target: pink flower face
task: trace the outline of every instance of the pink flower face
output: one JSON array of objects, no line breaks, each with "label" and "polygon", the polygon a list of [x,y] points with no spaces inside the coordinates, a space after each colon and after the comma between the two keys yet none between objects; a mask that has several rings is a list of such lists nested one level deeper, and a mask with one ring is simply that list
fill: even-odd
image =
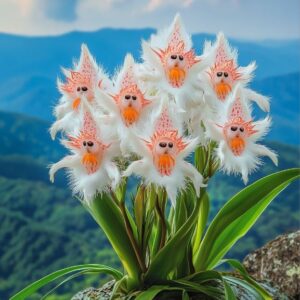
[{"label": "pink flower face", "polygon": [[194,64],[198,62],[195,55],[193,50],[188,51],[184,53],[184,46],[183,41],[178,45],[174,46],[170,45],[164,52],[164,50],[154,51],[159,57],[161,61],[168,81],[171,86],[175,88],[180,88],[185,82],[186,77],[189,70]]},{"label": "pink flower face", "polygon": [[246,122],[242,119],[240,118],[236,118],[231,121],[224,126],[223,131],[225,137],[228,145],[235,156],[240,156],[244,152],[246,145],[247,138],[255,132],[253,128],[252,121]]},{"label": "pink flower face", "polygon": [[143,94],[139,87],[137,78],[135,72],[135,64],[131,55],[127,55],[125,59],[124,66],[118,75],[117,86],[118,91],[117,94],[112,96],[120,112],[124,124],[128,127],[134,124],[139,121],[142,112],[145,106],[147,106],[150,102],[149,100],[145,99]]},{"label": "pink flower face", "polygon": [[241,75],[238,71],[238,67],[236,62],[234,58],[234,55],[230,48],[227,41],[224,36],[218,37],[218,45],[216,49],[215,59],[214,64],[210,69],[208,73],[210,77],[213,89],[215,90],[216,95],[219,100],[224,101],[227,96],[232,90],[238,79],[240,79]]},{"label": "pink flower face", "polygon": [[148,147],[152,153],[153,159],[154,164],[158,172],[163,176],[167,176],[171,175],[176,163],[176,159],[178,154],[188,145],[183,142],[182,138],[178,136],[178,130],[169,130],[167,131],[156,131],[152,137],[150,142],[146,143]]},{"label": "pink flower face", "polygon": [[240,156],[244,151],[246,146],[247,138],[256,132],[251,119],[249,121],[245,121],[246,117],[248,120],[249,118],[245,112],[245,107],[242,102],[239,96],[237,96],[234,101],[230,109],[230,113],[228,119],[230,120],[223,126],[223,132],[226,141],[233,154],[236,156]]},{"label": "pink flower face", "polygon": [[70,141],[69,144],[70,148],[76,149],[79,151],[82,158],[81,161],[82,164],[85,168],[88,174],[94,173],[98,170],[101,165],[102,159],[105,151],[109,146],[102,143],[97,136],[97,129],[96,124],[89,113],[85,113],[84,118],[84,122],[83,129],[77,137],[69,137]]},{"label": "pink flower face", "polygon": [[70,98],[73,99],[72,105],[73,109],[77,109],[83,96],[89,101],[92,101],[94,98],[94,89],[97,84],[96,82],[97,76],[97,68],[89,52],[86,47],[83,47],[80,59],[80,61],[77,66],[76,70],[70,70],[66,79],[66,83],[61,85],[61,90],[69,95]]},{"label": "pink flower face", "polygon": [[82,142],[82,152],[83,150],[82,162],[88,174],[90,174],[95,173],[98,169],[100,167],[103,155],[103,150],[104,150],[101,144],[96,141],[92,141],[91,139],[87,139]]},{"label": "pink flower face", "polygon": [[224,101],[233,88],[236,82],[239,78],[240,76],[236,69],[232,60],[231,60],[224,63],[217,65],[217,64],[212,68],[211,69],[209,73],[211,79],[212,85],[219,100]]},{"label": "pink flower face", "polygon": [[156,142],[153,149],[153,157],[154,163],[156,167],[160,174],[164,176],[168,176],[171,174],[175,164],[177,152],[178,151],[176,145],[172,139],[168,138],[160,137]]},{"label": "pink flower face", "polygon": [[116,102],[119,107],[123,120],[127,127],[133,124],[138,121],[139,117],[140,117],[141,111],[145,105],[147,105],[148,101],[144,99],[143,95],[137,87],[138,86],[131,86],[133,87],[124,88],[117,97],[115,97]]},{"label": "pink flower face", "polygon": [[174,51],[174,53],[166,55],[163,62],[165,73],[171,86],[173,87],[177,87],[177,88],[181,87],[184,83],[188,69],[188,68],[187,64],[185,60],[185,56],[181,53],[175,53]]},{"label": "pink flower face", "polygon": [[168,82],[174,88],[180,88],[185,82],[189,69],[196,63],[200,61],[195,56],[194,50],[187,46],[188,42],[188,39],[182,30],[180,22],[175,22],[174,26],[171,31],[167,45],[164,49],[152,49],[159,58],[161,62]]},{"label": "pink flower face", "polygon": [[80,103],[81,99],[81,97],[85,96],[87,100],[91,101],[94,97],[94,89],[92,85],[92,80],[86,75],[79,72],[77,72],[71,71],[70,76],[71,77],[67,77],[67,81],[66,83],[62,85],[61,89],[68,94],[73,100],[73,104],[72,102],[73,109],[77,109]]}]

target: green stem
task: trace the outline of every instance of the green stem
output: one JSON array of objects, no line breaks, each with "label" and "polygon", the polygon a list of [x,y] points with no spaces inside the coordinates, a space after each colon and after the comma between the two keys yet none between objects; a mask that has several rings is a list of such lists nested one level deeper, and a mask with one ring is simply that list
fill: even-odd
[{"label": "green stem", "polygon": [[156,207],[155,205],[158,214],[161,225],[161,236],[159,248],[160,249],[164,246],[166,239],[167,226],[166,224],[164,211],[165,201],[166,200],[162,199],[162,210],[159,204],[159,202],[157,198],[156,205]]},{"label": "green stem", "polygon": [[[141,255],[140,250],[134,236],[126,210],[124,201],[120,201],[119,204],[120,209],[122,214],[124,218],[126,231],[129,239],[133,248],[140,267],[143,273],[147,272],[146,271],[146,267]],[[113,198],[117,201],[115,194],[112,192],[111,194]]]}]

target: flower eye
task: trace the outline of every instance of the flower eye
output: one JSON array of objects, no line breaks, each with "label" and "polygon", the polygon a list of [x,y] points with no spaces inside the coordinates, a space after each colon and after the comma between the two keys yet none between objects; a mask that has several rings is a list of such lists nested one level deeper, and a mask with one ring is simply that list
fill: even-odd
[{"label": "flower eye", "polygon": [[129,95],[125,95],[125,99],[128,100],[132,97]]},{"label": "flower eye", "polygon": [[85,87],[80,88],[83,90],[81,91],[87,91],[88,89],[88,88],[84,86]]},{"label": "flower eye", "polygon": [[244,128],[242,127],[241,126],[239,130],[241,131],[239,132],[244,132]]},{"label": "flower eye", "polygon": [[223,75],[223,72],[217,72],[217,76],[220,77]]},{"label": "flower eye", "polygon": [[81,89],[80,87],[77,87],[77,88],[78,93]]},{"label": "flower eye", "polygon": [[168,143],[169,148],[173,148],[173,143],[171,142]]},{"label": "flower eye", "polygon": [[83,143],[84,148],[85,147],[87,143],[86,142],[85,140]]},{"label": "flower eye", "polygon": [[177,55],[171,55],[171,59],[175,60],[176,58],[177,60]]},{"label": "flower eye", "polygon": [[164,142],[160,142],[159,145],[160,147],[165,148],[167,145],[168,144]]},{"label": "flower eye", "polygon": [[91,141],[88,141],[87,144],[90,148],[91,147],[95,144]]},{"label": "flower eye", "polygon": [[228,73],[226,72],[224,72],[224,77],[228,77]]},{"label": "flower eye", "polygon": [[231,131],[237,131],[238,127],[234,126],[232,126],[231,129]]},{"label": "flower eye", "polygon": [[179,55],[179,60],[182,61],[184,60],[184,57],[181,55]]},{"label": "flower eye", "polygon": [[136,96],[132,96],[132,100],[136,100],[138,98]]}]

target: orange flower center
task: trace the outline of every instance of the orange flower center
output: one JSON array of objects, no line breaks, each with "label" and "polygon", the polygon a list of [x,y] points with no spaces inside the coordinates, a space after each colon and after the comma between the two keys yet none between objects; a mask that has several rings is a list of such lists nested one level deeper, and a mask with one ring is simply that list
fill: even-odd
[{"label": "orange flower center", "polygon": [[123,118],[127,126],[129,126],[136,122],[137,121],[139,117],[139,113],[135,108],[131,107],[125,107],[122,112]]},{"label": "orange flower center", "polygon": [[168,73],[169,79],[170,84],[174,87],[179,87],[183,85],[186,76],[186,72],[182,68],[176,67],[172,67],[174,68],[169,69]]},{"label": "orange flower center", "polygon": [[245,141],[240,137],[235,137],[230,140],[229,145],[232,151],[235,156],[240,156],[243,152],[245,148]]},{"label": "orange flower center", "polygon": [[77,110],[80,104],[81,100],[80,98],[77,98],[73,101],[72,106],[73,110]]},{"label": "orange flower center", "polygon": [[98,170],[100,163],[100,157],[95,155],[96,154],[90,153],[85,153],[82,158],[82,163],[86,169],[87,173],[90,174],[94,173]]},{"label": "orange flower center", "polygon": [[215,85],[215,91],[217,95],[218,98],[223,101],[231,91],[231,86],[228,84],[224,82],[221,82]]},{"label": "orange flower center", "polygon": [[169,176],[171,173],[175,165],[175,159],[169,154],[163,154],[158,157],[156,165],[157,165],[157,168],[160,174],[164,176]]}]

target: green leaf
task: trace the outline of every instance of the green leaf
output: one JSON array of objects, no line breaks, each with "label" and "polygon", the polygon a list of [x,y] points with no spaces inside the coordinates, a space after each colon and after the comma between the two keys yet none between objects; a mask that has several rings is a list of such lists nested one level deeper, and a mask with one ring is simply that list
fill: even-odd
[{"label": "green leaf", "polygon": [[172,223],[173,229],[173,233],[176,233],[182,226],[186,221],[188,217],[188,214],[185,202],[188,201],[190,201],[190,199],[185,199],[188,198],[187,193],[188,192],[182,192],[180,196],[177,199],[173,224]]},{"label": "green leaf", "polygon": [[127,291],[127,287],[128,277],[126,274],[125,276],[124,276],[120,280],[116,281],[114,285],[111,293],[110,300],[118,300],[120,299],[122,294],[123,294]]},{"label": "green leaf", "polygon": [[150,242],[150,252],[152,257],[156,255],[159,250],[160,243],[162,235],[162,225],[157,216],[157,213],[156,215],[155,222],[152,227],[152,238]]},{"label": "green leaf", "polygon": [[237,287],[238,287],[239,290],[242,290],[248,294],[244,296],[248,297],[247,298],[247,299],[264,300],[260,293],[256,292],[258,291],[250,285],[245,281],[241,279],[231,276],[223,276],[224,280],[228,282]]},{"label": "green leaf", "polygon": [[197,226],[193,239],[193,253],[196,253],[200,246],[200,245],[204,230],[205,230],[208,218],[210,205],[209,198],[207,193],[205,193],[204,197],[201,203],[199,213],[198,219]]},{"label": "green leaf", "polygon": [[235,294],[234,293],[231,287],[225,280],[219,272],[211,270],[207,270],[209,271],[202,271],[191,275],[185,278],[188,280],[192,282],[202,283],[202,284],[206,282],[213,282],[211,281],[217,282],[224,285],[225,300],[236,300]]},{"label": "green leaf", "polygon": [[220,262],[223,263],[227,263],[234,268],[239,271],[239,272],[242,276],[246,282],[247,282],[266,300],[272,300],[272,298],[270,294],[262,287],[252,278],[249,276],[247,271],[243,265],[237,260],[231,259],[227,259]]},{"label": "green leaf", "polygon": [[234,196],[226,203],[213,220],[208,229],[194,258],[194,264],[197,271],[211,269],[217,265],[222,258],[238,240],[246,234],[273,199],[293,181],[300,176],[300,169],[289,169],[269,175],[257,181],[245,188]]},{"label": "green leaf", "polygon": [[183,290],[182,295],[182,300],[190,300],[190,298],[187,292]]},{"label": "green leaf", "polygon": [[134,202],[134,212],[137,230],[138,240],[139,240],[139,244],[142,245],[143,238],[144,234],[145,212],[145,200],[144,193],[145,195],[145,190],[144,186],[140,186],[137,190],[137,193]]},{"label": "green leaf", "polygon": [[222,277],[219,272],[213,270],[209,270],[207,271],[203,271],[195,273],[184,278],[186,280],[199,283],[203,283],[207,281],[216,280],[222,281]]},{"label": "green leaf", "polygon": [[223,292],[217,287],[206,285],[201,284],[186,280],[182,279],[178,280],[172,280],[172,286],[174,286],[176,285],[181,288],[190,292],[199,293],[201,293],[209,296],[215,299],[219,300],[223,296]]},{"label": "green leaf", "polygon": [[[172,224],[173,230],[173,234],[174,234],[181,228],[188,218],[190,214],[188,211],[188,207],[194,202],[190,200],[189,194],[193,192],[188,189],[186,191],[182,191],[179,197],[178,197],[175,211],[174,220]],[[190,248],[190,243],[180,246],[186,248],[182,259],[181,262],[177,263],[175,273],[176,278],[181,278],[185,276],[190,273],[191,263],[192,259],[190,259],[192,252]]]},{"label": "green leaf", "polygon": [[231,287],[226,281],[226,280],[223,281],[225,293],[225,299],[228,300],[235,300],[237,299]]},{"label": "green leaf", "polygon": [[53,288],[44,295],[43,296],[40,300],[44,300],[56,290],[61,286],[65,284],[65,283],[70,281],[73,280],[73,279],[81,276],[84,275],[98,274],[100,272],[96,271],[93,271],[88,270],[84,271],[81,271],[76,273],[69,276],[65,279],[59,283]]},{"label": "green leaf", "polygon": [[196,148],[194,155],[194,160],[195,166],[202,175],[205,168],[207,160],[207,152],[205,147],[203,146],[198,146],[200,147]]},{"label": "green leaf", "polygon": [[109,274],[113,276],[116,280],[119,280],[123,275],[122,273],[114,269],[107,266],[94,264],[85,264],[83,265],[78,265],[62,269],[54,272],[36,281],[25,288],[12,297],[10,300],[22,300],[34,294],[37,290],[51,282],[59,278],[72,273],[80,271],[82,272],[87,271],[97,271]]},{"label": "green leaf", "polygon": [[158,286],[153,286],[148,289],[147,290],[140,293],[135,299],[136,300],[151,300],[153,299],[160,293],[167,290],[169,291],[176,290],[181,290],[180,288],[170,287],[165,285],[163,286],[156,285]]},{"label": "green leaf", "polygon": [[[186,247],[182,247],[182,245],[187,245],[191,238],[193,231],[194,225],[197,220],[199,209],[202,198],[205,193],[205,189],[201,189],[201,197],[195,201],[196,204],[192,213],[188,219],[180,229],[176,233],[157,254],[153,259],[150,265],[148,270],[145,275],[145,282],[153,282],[161,280],[165,280],[170,272],[175,268],[177,264],[181,262],[186,252]],[[195,197],[195,195],[191,192],[189,196],[191,197]],[[194,201],[191,198],[190,201]]]},{"label": "green leaf", "polygon": [[141,273],[141,269],[139,265],[138,261],[131,243],[126,231],[125,223],[123,217],[119,208],[112,199],[105,194],[97,196],[87,208],[95,220],[100,226],[109,240],[112,246],[122,263],[130,278],[133,279],[133,285],[137,284],[139,280],[139,276]]}]

